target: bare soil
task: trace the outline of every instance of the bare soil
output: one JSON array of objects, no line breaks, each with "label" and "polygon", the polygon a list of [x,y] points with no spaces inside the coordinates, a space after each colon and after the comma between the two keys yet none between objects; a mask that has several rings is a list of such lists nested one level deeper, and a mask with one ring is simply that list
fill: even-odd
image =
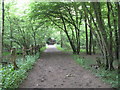
[{"label": "bare soil", "polygon": [[20,88],[111,88],[111,86],[102,82],[101,79],[91,73],[90,71],[86,70],[79,65],[72,59],[71,55],[72,55],[71,53],[67,53],[57,50],[56,47],[51,45],[46,49],[44,53],[42,53],[41,57],[36,63],[33,68],[29,73],[28,77],[23,82],[20,86]]}]

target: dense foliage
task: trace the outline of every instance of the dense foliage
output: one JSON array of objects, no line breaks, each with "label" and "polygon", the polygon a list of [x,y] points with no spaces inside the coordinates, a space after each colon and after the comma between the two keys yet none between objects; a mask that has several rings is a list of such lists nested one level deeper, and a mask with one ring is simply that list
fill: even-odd
[{"label": "dense foliage", "polygon": [[[25,71],[29,69],[29,65],[33,65],[32,64],[36,58],[34,56],[32,60],[27,57],[27,61],[23,65],[19,64],[23,62],[16,63],[18,58],[16,58],[16,55],[21,56],[19,57],[24,58],[28,55],[36,55],[37,52],[45,45],[48,38],[52,38],[56,39],[57,43],[61,45],[61,46],[70,50],[75,54],[79,54],[85,52],[90,55],[95,54],[101,54],[103,58],[100,58],[99,63],[103,64],[105,70],[112,70],[110,71],[120,70],[120,3],[118,2],[36,2],[34,1],[29,4],[24,10],[17,8],[16,9],[17,3],[15,0],[11,0],[11,2],[6,2],[2,4],[2,37],[0,34],[1,40],[0,45],[4,47],[0,47],[0,51],[2,51],[3,59],[5,65],[6,62],[8,66],[2,68],[3,74],[3,86],[6,87],[12,86],[13,82],[14,82],[16,82],[15,87],[18,85],[19,79],[23,78],[25,75]],[[11,65],[7,63],[11,62],[9,57],[11,54],[13,61],[12,62],[16,68],[13,70]],[[118,63],[117,68],[113,66],[114,61]],[[19,73],[23,73],[21,77],[16,78]],[[23,68],[24,69],[19,69],[15,71],[13,71],[17,68],[17,64],[19,68]],[[15,75],[15,78],[9,77],[9,75],[13,75],[11,74]],[[27,63],[28,68],[24,68],[24,67]],[[7,76],[6,75],[7,73],[11,73]],[[1,56],[0,54],[0,58],[1,60]],[[4,60],[6,59],[7,61]],[[4,79],[7,78],[6,80]],[[9,82],[6,81],[8,80]],[[13,81],[12,83],[11,80]]]},{"label": "dense foliage", "polygon": [[[113,61],[116,60],[117,60],[119,64],[119,48],[120,44],[119,39],[120,35],[120,29],[119,22],[120,18],[119,14],[120,6],[118,2],[103,2],[105,3],[99,2],[95,2],[97,3],[92,2],[88,3],[89,2],[84,3],[80,2],[71,2],[67,3],[61,2],[51,2],[47,3],[39,2],[33,2],[35,3],[31,3],[31,8],[30,17],[35,19],[36,20],[44,18],[45,21],[43,22],[48,22],[47,24],[56,26],[57,27],[63,31],[67,37],[74,54],[79,54],[80,52],[80,46],[85,46],[86,48],[86,53],[91,55],[93,53],[94,55],[96,51],[96,47],[100,49],[99,50],[103,56],[104,60],[105,58],[106,70],[108,69],[112,70],[114,69],[113,65]],[[61,38],[61,44],[62,42],[62,36]],[[86,41],[86,43],[82,43]]]}]

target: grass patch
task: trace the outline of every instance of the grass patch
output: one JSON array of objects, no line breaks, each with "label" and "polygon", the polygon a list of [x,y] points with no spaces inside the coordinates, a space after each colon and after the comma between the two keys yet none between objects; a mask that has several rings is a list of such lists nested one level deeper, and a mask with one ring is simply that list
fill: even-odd
[{"label": "grass patch", "polygon": [[44,47],[40,48],[40,51],[43,52],[46,48],[47,47]]},{"label": "grass patch", "polygon": [[60,45],[56,45],[57,49],[61,51],[62,51],[66,50],[63,48],[62,49]]},{"label": "grass patch", "polygon": [[86,52],[86,49],[80,49],[80,52]]},{"label": "grass patch", "polygon": [[61,46],[57,44],[56,46],[58,50],[65,52],[72,52],[72,50],[67,48],[61,48]]},{"label": "grass patch", "polygon": [[116,70],[112,71],[106,70],[103,68],[96,69],[90,66],[90,64],[93,64],[95,62],[91,62],[94,60],[90,60],[81,58],[77,55],[73,55],[73,59],[79,64],[86,69],[90,69],[88,70],[92,71],[92,73],[99,77],[101,77],[102,81],[108,83],[109,85],[110,83],[113,88],[118,88],[118,83],[119,85],[118,80],[118,71]]}]

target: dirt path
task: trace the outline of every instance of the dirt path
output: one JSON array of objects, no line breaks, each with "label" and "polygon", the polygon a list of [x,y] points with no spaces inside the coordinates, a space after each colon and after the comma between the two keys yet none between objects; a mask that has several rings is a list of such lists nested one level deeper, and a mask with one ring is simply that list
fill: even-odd
[{"label": "dirt path", "polygon": [[70,54],[59,51],[54,47],[56,46],[49,46],[41,56],[41,59],[37,61],[33,69],[29,72],[29,76],[28,77],[20,86],[20,88],[110,88],[110,85],[108,85],[104,83],[97,77],[93,75],[88,71],[82,68],[82,67],[75,63],[74,59],[73,61]]}]

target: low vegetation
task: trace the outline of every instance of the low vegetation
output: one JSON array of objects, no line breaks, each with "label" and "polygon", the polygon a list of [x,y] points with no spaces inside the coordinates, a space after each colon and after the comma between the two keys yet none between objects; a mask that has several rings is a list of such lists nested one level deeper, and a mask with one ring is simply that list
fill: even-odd
[{"label": "low vegetation", "polygon": [[103,82],[105,82],[111,84],[112,87],[117,88],[118,88],[120,80],[119,82],[118,80],[118,70],[111,71],[109,70],[105,70],[102,64],[100,67],[98,64],[94,64],[96,63],[92,60],[83,58],[78,55],[73,55],[74,60],[79,64],[80,64],[80,66],[84,67],[84,68],[89,70],[94,74],[97,76],[102,78]]},{"label": "low vegetation", "polygon": [[[106,66],[102,63],[103,64],[99,64],[99,59],[97,58],[96,60],[90,59],[87,58],[86,60],[86,58],[79,55],[75,55],[73,54],[72,58],[73,56],[73,58],[76,62],[78,64],[84,68],[90,71],[92,71],[90,72],[97,76],[101,78],[103,82],[110,84],[113,88],[118,88],[120,80],[117,79],[119,79],[118,76],[119,78],[118,74],[118,70],[117,69],[113,71],[107,70],[106,71],[104,67]],[[57,49],[65,52],[68,52],[70,50],[67,48],[61,48],[60,45],[57,45]],[[84,53],[84,49],[83,50],[82,48],[81,53]],[[115,65],[113,66],[116,66],[116,62]]]},{"label": "low vegetation", "polygon": [[[29,70],[33,68],[34,64],[38,59],[41,53],[37,53],[36,55],[28,55],[27,54],[26,59],[21,58],[17,58],[16,62],[19,68],[20,69],[14,70],[14,65],[13,64],[9,64],[4,66],[0,69],[1,74],[2,73],[1,77],[2,75],[1,79],[2,77],[1,81],[2,80],[1,84],[2,88],[18,88],[18,87],[27,76]],[[41,47],[41,52],[45,50],[46,48],[47,47],[43,47],[42,49]]]}]

